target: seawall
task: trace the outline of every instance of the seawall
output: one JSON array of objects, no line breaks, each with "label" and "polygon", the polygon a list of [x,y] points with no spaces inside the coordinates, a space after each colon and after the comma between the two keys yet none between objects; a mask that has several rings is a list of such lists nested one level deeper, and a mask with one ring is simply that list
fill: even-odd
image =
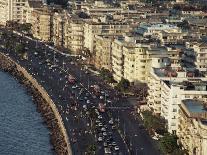
[{"label": "seawall", "polygon": [[13,60],[2,53],[0,53],[0,69],[11,74],[13,76],[22,84],[27,88],[29,93],[33,96],[34,100],[34,103],[36,103],[37,109],[41,114],[50,131],[50,140],[56,153],[59,155],[72,155],[72,152],[68,136],[66,131],[61,117],[54,103],[43,87],[39,85],[35,78],[32,77],[23,67],[19,65],[14,61]]}]

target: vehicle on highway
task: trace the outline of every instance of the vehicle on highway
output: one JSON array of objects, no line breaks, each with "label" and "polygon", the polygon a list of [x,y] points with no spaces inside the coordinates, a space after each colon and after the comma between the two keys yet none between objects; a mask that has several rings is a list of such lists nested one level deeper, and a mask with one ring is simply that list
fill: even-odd
[{"label": "vehicle on highway", "polygon": [[68,80],[70,84],[74,84],[76,81],[76,80],[73,76],[69,74],[68,76]]},{"label": "vehicle on highway", "polygon": [[107,148],[104,148],[105,155],[106,154],[111,154],[111,150],[108,146]]},{"label": "vehicle on highway", "polygon": [[103,103],[99,103],[99,107],[98,107],[100,112],[105,112],[105,105]]},{"label": "vehicle on highway", "polygon": [[98,95],[100,93],[100,89],[99,85],[92,85],[91,87],[96,95]]},{"label": "vehicle on highway", "polygon": [[109,122],[110,125],[113,125],[113,120],[112,118]]},{"label": "vehicle on highway", "polygon": [[103,138],[102,137],[98,137],[98,141],[101,142],[103,141]]},{"label": "vehicle on highway", "polygon": [[114,149],[115,151],[119,151],[119,147],[117,146],[115,146]]}]

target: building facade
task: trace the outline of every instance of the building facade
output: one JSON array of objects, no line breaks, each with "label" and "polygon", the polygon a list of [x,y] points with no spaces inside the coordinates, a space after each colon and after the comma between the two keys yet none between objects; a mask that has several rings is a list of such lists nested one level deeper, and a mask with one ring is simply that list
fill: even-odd
[{"label": "building facade", "polygon": [[177,135],[179,139],[179,141],[182,145],[184,150],[185,149],[188,151],[189,155],[205,155],[207,151],[207,110],[204,104],[206,105],[206,102],[201,102],[197,100],[188,100],[190,99],[181,101],[179,113],[178,130]]}]

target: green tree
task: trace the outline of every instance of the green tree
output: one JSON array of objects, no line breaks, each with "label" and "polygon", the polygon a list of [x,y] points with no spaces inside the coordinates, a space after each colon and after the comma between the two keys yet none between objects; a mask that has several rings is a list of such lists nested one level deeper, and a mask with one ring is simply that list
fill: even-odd
[{"label": "green tree", "polygon": [[105,80],[110,83],[113,83],[114,81],[112,73],[107,69],[103,68],[101,68],[100,72],[100,76]]},{"label": "green tree", "polygon": [[127,91],[129,89],[130,83],[129,81],[123,78],[122,78],[120,82],[118,83],[117,88],[118,90],[123,91]]},{"label": "green tree", "polygon": [[95,155],[96,147],[96,145],[94,144],[92,144],[88,146],[87,149],[87,155]]},{"label": "green tree", "polygon": [[155,131],[159,134],[163,134],[167,132],[165,128],[165,121],[159,117],[152,114],[152,112],[148,111],[144,111],[142,114],[144,118],[144,126],[150,130],[154,130]]},{"label": "green tree", "polygon": [[159,144],[160,142],[160,147],[162,151],[166,154],[172,154],[174,151],[179,149],[179,147],[177,143],[177,139],[178,139],[176,135],[173,135],[168,133],[166,134],[161,138]]}]

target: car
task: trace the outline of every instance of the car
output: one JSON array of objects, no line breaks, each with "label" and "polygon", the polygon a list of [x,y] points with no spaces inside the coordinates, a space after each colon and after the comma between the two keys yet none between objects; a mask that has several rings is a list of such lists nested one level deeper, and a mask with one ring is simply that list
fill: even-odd
[{"label": "car", "polygon": [[110,125],[113,125],[113,120],[112,118],[109,122]]},{"label": "car", "polygon": [[101,127],[104,125],[101,123],[99,123],[98,126]]},{"label": "car", "polygon": [[103,132],[103,136],[107,136],[107,133],[105,132]]},{"label": "car", "polygon": [[116,142],[112,142],[112,146],[116,146]]},{"label": "car", "polygon": [[71,64],[72,65],[76,64],[72,61]]},{"label": "car", "polygon": [[90,94],[88,93],[86,93],[86,95],[88,98]]},{"label": "car", "polygon": [[102,137],[98,137],[98,141],[101,142],[103,141],[103,138]]},{"label": "car", "polygon": [[115,151],[119,151],[119,147],[117,146],[115,146],[114,149]]},{"label": "car", "polygon": [[89,104],[90,102],[90,100],[87,100],[86,103]]},{"label": "car", "polygon": [[102,96],[104,94],[106,93],[103,91],[101,91]]},{"label": "car", "polygon": [[106,147],[108,146],[107,142],[104,142],[103,146],[104,144],[104,147]]},{"label": "car", "polygon": [[100,123],[100,120],[96,120],[96,123]]},{"label": "car", "polygon": [[103,118],[100,114],[98,117],[98,119],[102,119]]},{"label": "car", "polygon": [[107,100],[107,103],[112,103],[112,101],[111,100]]},{"label": "car", "polygon": [[112,127],[113,130],[117,128],[116,127],[114,124]]},{"label": "car", "polygon": [[72,85],[72,89],[76,89],[76,88],[75,84],[73,87]]},{"label": "car", "polygon": [[105,97],[101,96],[100,95],[100,99],[103,99]]},{"label": "car", "polygon": [[106,154],[111,154],[111,149],[108,147],[104,148],[105,155]]},{"label": "car", "polygon": [[106,130],[103,126],[101,129],[102,132],[106,132]]},{"label": "car", "polygon": [[85,96],[84,99],[87,100],[89,98]]}]

